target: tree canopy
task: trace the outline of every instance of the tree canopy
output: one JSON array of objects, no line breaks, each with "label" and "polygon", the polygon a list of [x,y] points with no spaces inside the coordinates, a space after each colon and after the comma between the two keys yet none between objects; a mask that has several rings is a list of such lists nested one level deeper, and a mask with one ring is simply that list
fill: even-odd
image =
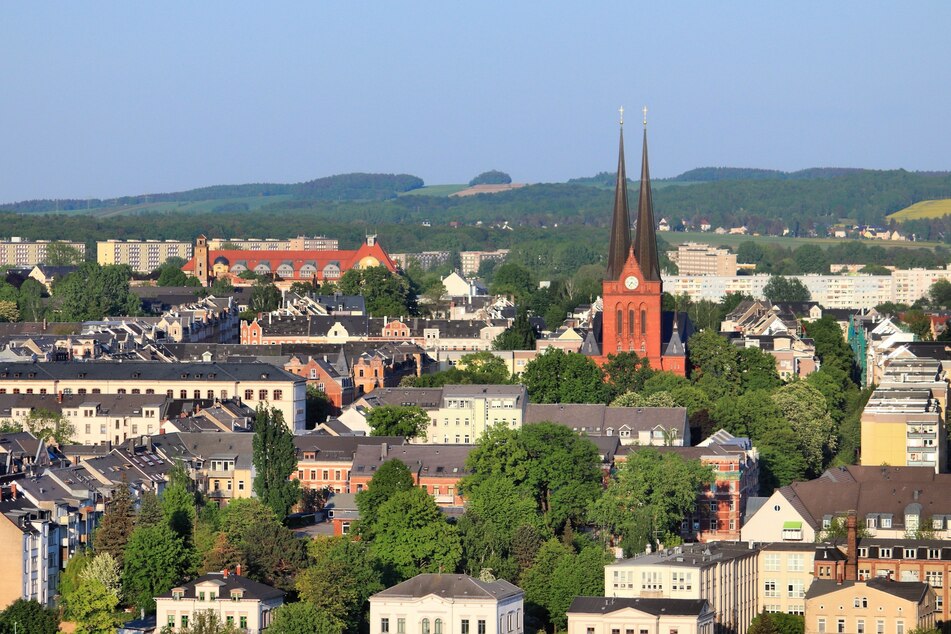
[{"label": "tree canopy", "polygon": [[421,408],[416,406],[382,405],[370,410],[367,416],[367,421],[374,436],[403,436],[409,438],[425,437],[430,425],[429,415]]},{"label": "tree canopy", "polygon": [[262,405],[258,408],[254,425],[253,452],[252,460],[255,470],[253,488],[256,495],[273,510],[277,517],[283,519],[300,497],[299,481],[289,478],[297,469],[297,460],[293,437],[283,417],[283,413],[277,408],[267,408]]}]

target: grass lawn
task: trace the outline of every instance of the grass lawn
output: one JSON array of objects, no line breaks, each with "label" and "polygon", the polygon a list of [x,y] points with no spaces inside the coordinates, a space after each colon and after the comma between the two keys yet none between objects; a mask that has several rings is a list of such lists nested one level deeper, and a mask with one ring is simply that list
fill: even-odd
[{"label": "grass lawn", "polygon": [[921,201],[887,216],[890,219],[900,222],[906,220],[936,218],[951,214],[951,199],[942,199],[938,200],[933,200]]},{"label": "grass lawn", "polygon": [[[688,242],[695,242],[730,247],[735,251],[739,244],[747,241],[751,241],[761,244],[774,244],[793,249],[804,244],[815,244],[826,247],[847,241],[850,239],[824,238],[799,238],[775,236],[729,235],[718,235],[712,232],[662,232],[657,235],[672,246]],[[867,240],[862,240],[869,246],[916,248],[933,248],[941,243],[935,242],[923,242]]]},{"label": "grass lawn", "polygon": [[463,184],[455,185],[449,184],[447,185],[436,185],[423,187],[399,194],[399,196],[428,196],[445,197],[468,188],[468,185]]}]

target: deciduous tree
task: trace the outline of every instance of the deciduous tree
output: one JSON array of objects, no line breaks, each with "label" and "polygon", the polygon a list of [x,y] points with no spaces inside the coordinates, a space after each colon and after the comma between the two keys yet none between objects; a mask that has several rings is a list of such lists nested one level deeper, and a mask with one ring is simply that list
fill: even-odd
[{"label": "deciduous tree", "polygon": [[258,522],[247,529],[240,547],[248,566],[248,576],[260,582],[286,590],[293,590],[296,574],[307,565],[306,545],[304,540],[297,538],[291,530],[275,522]]},{"label": "deciduous tree", "polygon": [[168,525],[160,525],[137,528],[131,535],[125,552],[123,573],[124,595],[138,607],[150,611],[155,608],[154,597],[167,592],[181,580],[190,564],[188,554],[179,537]]},{"label": "deciduous tree", "polygon": [[346,537],[318,538],[308,545],[311,565],[298,575],[296,585],[301,599],[315,606],[319,611],[344,624],[346,631],[358,632],[365,623],[365,615],[369,597],[384,588],[380,571],[366,544]]},{"label": "deciduous tree", "polygon": [[356,495],[356,501],[360,515],[360,520],[358,524],[358,532],[364,539],[373,539],[375,527],[380,507],[398,493],[410,490],[415,486],[412,475],[407,467],[399,459],[391,459],[382,463],[378,470],[372,477],[367,488]]},{"label": "deciduous tree", "polygon": [[0,613],[0,632],[7,634],[21,633],[26,634],[56,634],[59,630],[59,619],[55,610],[46,607],[34,600],[25,600],[19,597]]},{"label": "deciduous tree", "polygon": [[605,403],[605,389],[602,370],[587,356],[577,353],[568,353],[552,347],[527,364],[521,378],[526,386],[533,403]]},{"label": "deciduous tree", "polygon": [[253,451],[253,464],[256,472],[253,485],[255,494],[281,518],[285,518],[292,506],[299,500],[300,494],[299,481],[289,478],[297,469],[297,460],[293,437],[284,420],[282,412],[276,408],[268,409],[262,405],[258,409],[254,426]]},{"label": "deciduous tree", "polygon": [[111,634],[115,632],[118,621],[116,617],[117,597],[100,583],[92,581],[84,583],[78,587],[72,595],[70,603],[70,610],[72,617],[76,624],[75,634]]},{"label": "deciduous tree", "polygon": [[422,408],[415,406],[382,405],[371,409],[367,416],[367,421],[374,436],[403,436],[409,438],[425,437],[431,422],[429,416]]},{"label": "deciduous tree", "polygon": [[313,605],[305,601],[303,602],[285,604],[274,611],[272,623],[268,629],[268,634],[339,634],[345,630],[345,625],[341,622],[334,619],[326,613],[321,612]]}]

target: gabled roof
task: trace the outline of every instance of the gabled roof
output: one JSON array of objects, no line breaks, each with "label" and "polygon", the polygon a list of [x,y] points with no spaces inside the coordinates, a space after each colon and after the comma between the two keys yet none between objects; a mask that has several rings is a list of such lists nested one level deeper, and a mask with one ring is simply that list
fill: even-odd
[{"label": "gabled roof", "polygon": [[634,598],[592,597],[580,596],[574,598],[567,612],[571,614],[609,614],[623,610],[632,609],[656,616],[666,615],[673,616],[698,616],[710,611],[706,600],[650,598]]},{"label": "gabled roof", "polygon": [[[220,588],[217,600],[230,600],[230,594],[232,590],[243,590],[243,599],[269,600],[283,597],[285,593],[278,589],[252,580],[245,577],[232,574],[225,577],[222,572],[216,572],[203,575],[189,582],[176,587],[184,590],[184,598],[196,599],[196,586],[211,582]],[[172,590],[155,598],[160,599],[166,598],[171,599],[173,595]]]},{"label": "gabled roof", "polygon": [[874,579],[866,582],[856,581],[848,581],[838,582],[831,580],[818,579],[813,581],[805,596],[806,600],[835,593],[844,589],[859,588],[868,588],[881,591],[904,600],[919,603],[925,598],[930,588],[928,584],[917,582],[903,582],[884,579]]},{"label": "gabled roof", "polygon": [[376,594],[370,599],[377,598],[420,598],[432,595],[455,599],[485,599],[500,600],[525,595],[521,589],[505,580],[485,582],[467,575],[451,574],[421,574]]}]

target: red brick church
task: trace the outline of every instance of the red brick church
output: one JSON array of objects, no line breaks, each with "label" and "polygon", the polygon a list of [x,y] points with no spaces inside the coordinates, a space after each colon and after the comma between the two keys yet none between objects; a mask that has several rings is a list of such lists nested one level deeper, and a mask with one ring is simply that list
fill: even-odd
[{"label": "red brick church", "polygon": [[605,364],[608,355],[620,352],[633,352],[648,359],[651,367],[684,376],[686,371],[686,352],[684,343],[692,330],[686,314],[662,311],[663,286],[659,265],[648,163],[648,150],[645,118],[644,127],[642,164],[635,233],[632,243],[626,177],[622,122],[612,228],[606,273],[602,289],[603,311],[593,325],[592,332],[581,351]]}]

